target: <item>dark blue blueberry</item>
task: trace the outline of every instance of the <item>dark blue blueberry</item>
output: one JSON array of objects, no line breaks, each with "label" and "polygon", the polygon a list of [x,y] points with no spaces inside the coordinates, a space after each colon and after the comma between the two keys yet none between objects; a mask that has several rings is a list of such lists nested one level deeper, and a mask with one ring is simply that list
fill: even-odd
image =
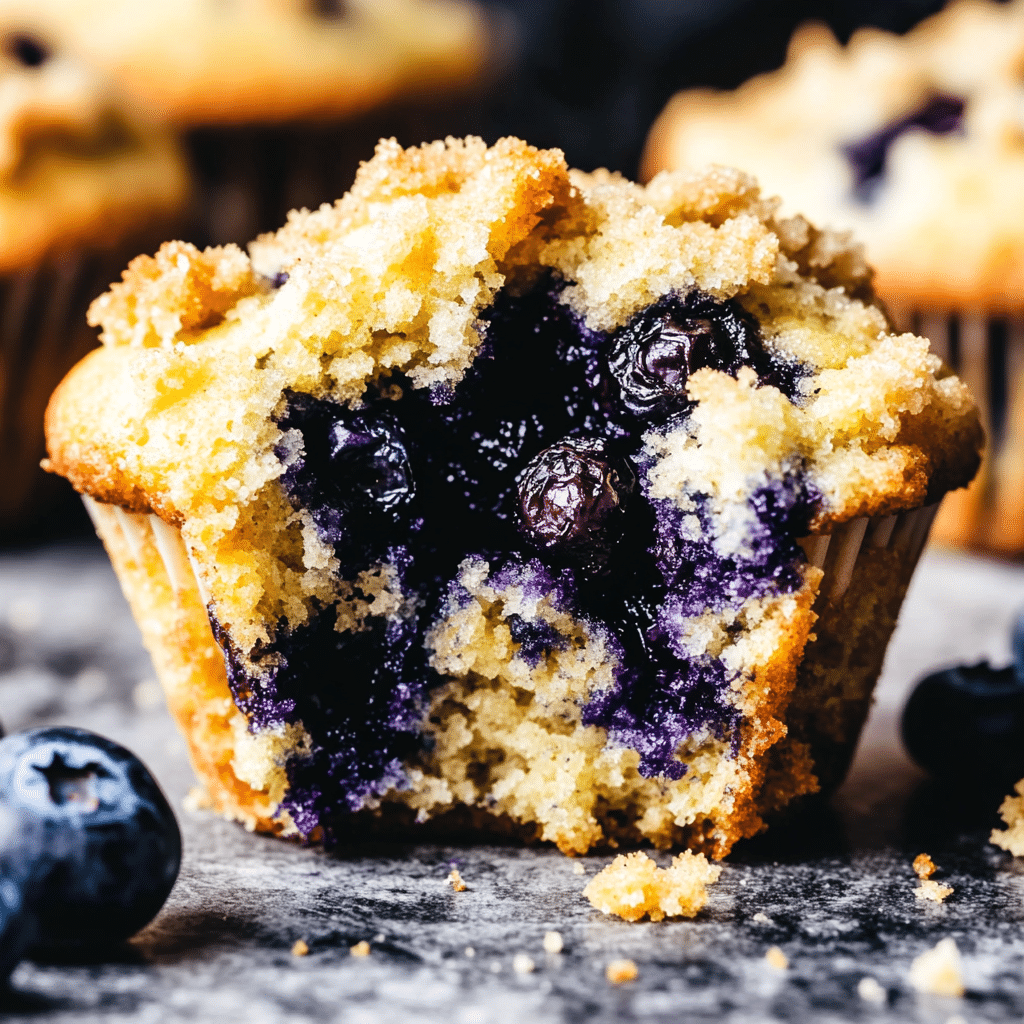
[{"label": "dark blue blueberry", "polygon": [[6,38],[6,48],[9,55],[24,67],[31,68],[37,68],[44,64],[50,57],[50,50],[45,44],[35,37],[25,33],[14,33]]},{"label": "dark blue blueberry", "polygon": [[0,989],[4,986],[14,968],[36,941],[37,920],[26,905],[28,892],[33,880],[34,865],[45,856],[45,849],[40,841],[41,823],[34,817],[0,803]]},{"label": "dark blue blueberry", "polygon": [[939,94],[931,97],[918,109],[888,124],[869,136],[843,146],[842,150],[854,173],[854,194],[861,202],[869,202],[883,178],[888,152],[893,143],[908,130],[919,128],[938,135],[950,134],[961,129],[965,107],[965,100],[949,95]]},{"label": "dark blue blueberry", "polygon": [[701,292],[693,292],[684,298],[670,297],[643,311],[615,336],[609,358],[609,368],[619,386],[623,405],[638,418],[663,419],[675,413],[687,411],[691,403],[686,394],[687,379],[698,369],[710,368],[735,375],[741,366],[749,366],[760,372],[768,369],[769,361],[761,343],[758,326],[751,316],[735,301],[723,303]]},{"label": "dark blue blueberry", "polygon": [[0,807],[33,823],[22,842],[3,863],[8,882],[21,874],[26,910],[35,918],[35,944],[45,949],[122,942],[152,919],[165,901],[178,874],[182,843],[175,818],[159,787],[144,765],[124,747],[88,731],[71,728],[47,728],[11,735],[0,741]]},{"label": "dark blue blueberry", "polygon": [[562,440],[538,454],[520,475],[518,487],[520,529],[533,545],[549,557],[576,566],[588,576],[606,571],[611,550],[622,530],[624,507],[635,486],[636,477],[627,459],[612,454],[608,441],[602,438],[575,437]]},{"label": "dark blue blueberry", "polygon": [[1002,783],[1008,785],[1024,776],[1024,689],[1013,668],[993,669],[986,661],[970,666],[958,666],[933,673],[917,684],[904,709],[902,727],[904,743],[913,760],[936,777],[953,781]]}]

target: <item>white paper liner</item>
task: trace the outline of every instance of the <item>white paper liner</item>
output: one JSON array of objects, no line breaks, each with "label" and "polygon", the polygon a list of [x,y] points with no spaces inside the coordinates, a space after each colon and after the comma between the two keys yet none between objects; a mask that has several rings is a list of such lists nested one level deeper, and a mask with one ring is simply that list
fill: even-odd
[{"label": "white paper liner", "polygon": [[938,504],[885,517],[859,518],[843,524],[831,534],[806,537],[800,541],[810,563],[825,572],[818,593],[830,603],[838,603],[849,588],[860,554],[864,548],[886,548],[900,553],[904,560],[913,566],[919,558],[938,508]]},{"label": "white paper liner", "polygon": [[[963,379],[977,403],[981,422],[986,434],[986,450],[980,471],[968,490],[950,494],[936,524],[935,536],[947,543],[988,548],[1012,554],[1024,553],[1024,318],[992,314],[979,310],[889,308],[898,329],[915,331],[930,340],[932,350]],[[995,344],[996,337],[1005,337],[1005,349]]]},{"label": "white paper liner", "polygon": [[101,538],[106,529],[116,529],[123,538],[136,564],[142,566],[147,543],[152,542],[158,552],[166,573],[167,583],[176,596],[196,587],[205,606],[210,604],[210,594],[178,529],[167,524],[154,514],[132,513],[118,506],[99,502],[83,494],[82,500]]}]

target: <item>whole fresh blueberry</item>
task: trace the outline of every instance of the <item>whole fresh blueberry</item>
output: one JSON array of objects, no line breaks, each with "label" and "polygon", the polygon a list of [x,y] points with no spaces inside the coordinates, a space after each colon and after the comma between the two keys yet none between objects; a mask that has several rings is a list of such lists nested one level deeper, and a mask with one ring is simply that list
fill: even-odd
[{"label": "whole fresh blueberry", "polygon": [[698,369],[709,368],[734,374],[744,365],[751,366],[760,372],[766,360],[756,324],[737,302],[721,302],[700,292],[693,292],[684,299],[670,298],[644,310],[614,337],[608,366],[619,386],[623,405],[637,417],[662,418],[687,409],[690,403],[686,393],[687,380]]},{"label": "whole fresh blueberry", "polygon": [[0,804],[0,989],[5,984],[14,968],[36,940],[37,921],[25,904],[32,876],[32,864],[40,853],[42,825],[35,817]]},{"label": "whole fresh blueberry", "polygon": [[519,513],[521,530],[537,548],[591,573],[599,572],[606,566],[612,547],[621,531],[624,505],[634,489],[636,478],[627,460],[613,456],[605,439],[576,437],[564,439],[538,454],[526,467],[519,479]]},{"label": "whole fresh blueberry", "polygon": [[919,682],[905,706],[902,723],[903,740],[910,755],[920,765],[938,778],[1009,784],[1024,776],[1024,688],[1013,667],[994,669],[985,661],[971,666],[958,666],[933,673]]},{"label": "whole fresh blueberry", "polygon": [[171,808],[149,771],[129,750],[96,734],[76,728],[45,728],[11,735],[0,741],[0,808],[32,824],[0,863],[3,883],[21,884],[25,911],[34,918],[34,945],[44,949],[122,942],[155,916],[171,890],[180,867],[181,837]]}]

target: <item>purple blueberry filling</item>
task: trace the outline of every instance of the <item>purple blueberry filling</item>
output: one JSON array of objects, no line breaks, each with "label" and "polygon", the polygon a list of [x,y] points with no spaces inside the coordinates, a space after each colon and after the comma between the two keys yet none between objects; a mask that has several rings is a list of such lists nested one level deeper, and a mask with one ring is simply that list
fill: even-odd
[{"label": "purple blueberry filling", "polygon": [[865,138],[843,145],[842,150],[854,172],[854,195],[860,201],[866,203],[872,200],[884,177],[889,149],[898,138],[911,129],[918,128],[939,136],[961,131],[966,103],[962,98],[943,94],[935,94],[918,109],[884,126]]},{"label": "purple blueberry filling", "polygon": [[565,649],[568,640],[549,623],[540,619],[528,620],[517,614],[509,614],[505,620],[510,632],[513,642],[519,645],[517,655],[534,668],[552,651]]},{"label": "purple blueberry filling", "polygon": [[[328,840],[337,835],[347,812],[402,779],[400,763],[415,753],[430,689],[441,681],[429,666],[424,637],[441,617],[472,599],[458,583],[460,563],[470,556],[488,560],[494,589],[518,584],[529,597],[548,596],[604,638],[619,664],[615,686],[593,697],[583,711],[585,722],[606,727],[612,740],[639,750],[643,774],[679,778],[685,767],[673,757],[682,739],[707,732],[736,742],[738,713],[730,702],[730,679],[721,661],[681,649],[678,624],[686,616],[740,605],[749,596],[798,588],[803,556],[794,538],[804,532],[814,501],[798,469],[768,484],[751,499],[752,546],[740,556],[721,557],[712,540],[707,499],[693,494],[702,535],[681,540],[682,512],[671,502],[650,499],[642,436],[650,430],[684,427],[690,406],[684,390],[689,373],[705,365],[734,375],[744,365],[796,401],[807,368],[778,357],[763,344],[756,321],[735,302],[722,303],[700,293],[665,298],[610,336],[590,331],[558,300],[561,284],[550,282],[521,297],[503,293],[483,318],[482,349],[460,385],[427,393],[395,374],[355,410],[300,394],[285,392],[277,423],[290,434],[280,448],[284,489],[338,554],[344,580],[385,563],[396,567],[409,610],[405,617],[371,617],[363,630],[338,633],[334,608],[326,608],[303,628],[278,627],[274,642],[243,660],[215,621],[236,701],[255,729],[300,720],[313,740],[309,754],[292,756],[286,767],[291,787],[284,805],[304,834],[320,826]],[[569,642],[547,622],[511,613],[505,618],[520,657],[534,665]]]}]

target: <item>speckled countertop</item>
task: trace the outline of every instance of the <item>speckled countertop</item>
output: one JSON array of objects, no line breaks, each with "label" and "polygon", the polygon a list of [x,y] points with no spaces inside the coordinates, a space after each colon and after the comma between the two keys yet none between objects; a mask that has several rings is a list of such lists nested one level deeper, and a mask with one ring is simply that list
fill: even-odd
[{"label": "speckled countertop", "polygon": [[[0,555],[0,719],[8,729],[64,722],[95,729],[131,747],[149,763],[178,810],[187,846],[180,880],[159,917],[123,949],[88,962],[23,963],[12,976],[15,992],[0,1002],[3,1020],[33,1022],[305,1022],[309,1021],[486,1024],[597,1021],[917,1021],[953,1024],[1024,1018],[1024,866],[985,842],[999,796],[965,799],[934,790],[904,756],[896,736],[897,716],[908,689],[926,669],[982,657],[1007,661],[1009,623],[1024,600],[1024,568],[928,551],[906,605],[852,775],[830,804],[739,848],[727,863],[706,910],[694,921],[630,924],[600,916],[579,893],[608,857],[583,858],[584,876],[554,850],[482,845],[468,847],[361,845],[331,855],[252,835],[182,803],[192,781],[182,744],[162,705],[147,657],[101,550],[73,546]],[[907,981],[911,959],[950,935],[962,950],[965,998],[917,995]],[[955,891],[942,906],[915,901],[911,859],[922,850],[930,853]],[[636,961],[638,978],[616,988],[604,979],[607,962],[624,957]],[[541,941],[549,929],[562,933],[564,952],[546,954]],[[456,865],[470,888],[456,894],[444,882]],[[782,949],[789,967],[772,967],[764,955],[772,945]],[[371,945],[368,957],[351,956],[349,948],[362,940]],[[534,970],[516,972],[514,955],[527,954]],[[309,944],[308,956],[291,955],[298,938]]]}]

